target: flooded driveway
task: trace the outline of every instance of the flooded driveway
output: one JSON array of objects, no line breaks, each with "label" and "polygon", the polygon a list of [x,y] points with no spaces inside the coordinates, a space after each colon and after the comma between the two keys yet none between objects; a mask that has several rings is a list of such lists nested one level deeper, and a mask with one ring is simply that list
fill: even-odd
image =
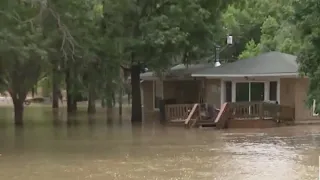
[{"label": "flooded driveway", "polygon": [[[177,127],[163,127],[159,125],[150,123],[145,125],[141,128],[131,126],[129,122],[123,120],[121,124],[116,120],[112,123],[107,123],[102,115],[90,121],[85,118],[73,119],[68,125],[64,122],[57,123],[48,109],[28,109],[26,116],[26,121],[32,122],[23,129],[16,129],[7,123],[2,123],[0,127],[0,179],[7,180],[99,180],[125,180],[129,179],[144,180],[256,180],[314,180],[318,178],[318,158],[320,154],[320,126],[298,126],[258,130],[256,129],[219,131],[211,129],[194,129],[188,130]],[[4,121],[12,115],[10,111],[2,109],[0,121]]]}]

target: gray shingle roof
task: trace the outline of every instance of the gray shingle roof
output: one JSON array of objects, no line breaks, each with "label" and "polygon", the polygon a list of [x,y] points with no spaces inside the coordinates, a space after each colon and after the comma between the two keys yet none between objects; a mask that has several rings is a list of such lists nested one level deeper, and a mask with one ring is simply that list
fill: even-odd
[{"label": "gray shingle roof", "polygon": [[234,76],[240,76],[271,75],[275,75],[298,74],[298,65],[296,61],[297,57],[292,55],[279,52],[268,52],[255,57],[236,61],[232,63],[224,64],[219,67],[206,68],[206,69],[199,71],[193,73],[192,76],[199,77],[204,77],[209,76],[213,77]]},{"label": "gray shingle roof", "polygon": [[[178,64],[170,69],[169,74],[168,72],[167,76],[181,76],[179,77],[187,76],[191,76],[191,74],[208,68],[213,67],[213,65],[211,64],[192,64],[187,66],[187,65],[182,64]],[[156,77],[154,74],[154,72],[147,72],[140,75],[141,79],[145,80],[157,78]]]}]

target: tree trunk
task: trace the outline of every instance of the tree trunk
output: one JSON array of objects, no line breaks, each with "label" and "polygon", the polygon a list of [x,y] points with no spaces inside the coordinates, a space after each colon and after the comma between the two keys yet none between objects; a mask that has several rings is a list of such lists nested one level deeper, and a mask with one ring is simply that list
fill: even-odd
[{"label": "tree trunk", "polygon": [[73,109],[75,113],[77,110],[77,101],[74,100],[73,105]]},{"label": "tree trunk", "polygon": [[53,126],[58,127],[60,127],[62,124],[62,122],[60,118],[59,111],[58,109],[54,109],[52,110],[53,122]]},{"label": "tree trunk", "polygon": [[73,111],[73,103],[72,105],[73,101],[72,96],[69,91],[67,87],[66,91],[67,93],[67,111],[68,113],[72,113]]},{"label": "tree trunk", "polygon": [[115,92],[113,90],[112,95],[112,106],[115,107],[116,105],[116,101]]},{"label": "tree trunk", "polygon": [[34,98],[35,94],[35,87],[33,87],[32,90],[32,98]]},{"label": "tree trunk", "polygon": [[13,98],[14,110],[14,120],[15,126],[23,126],[23,118],[24,104],[23,106],[24,100],[22,99]]},{"label": "tree trunk", "polygon": [[66,74],[65,81],[66,85],[67,101],[67,111],[68,113],[72,113],[77,111],[77,103],[73,92],[70,92],[70,91],[72,84],[70,77],[70,71],[67,71]]},{"label": "tree trunk", "polygon": [[107,107],[107,120],[112,120],[113,116],[113,105],[112,101],[113,101],[111,97],[110,97],[106,99]]},{"label": "tree trunk", "polygon": [[119,108],[118,106],[119,110],[119,115],[121,118],[122,114],[122,105],[123,93],[123,89],[121,88],[118,95],[118,100]]},{"label": "tree trunk", "polygon": [[96,101],[94,89],[93,91],[92,88],[89,87],[89,93],[88,102],[88,106],[87,110],[88,114],[95,114],[96,112],[95,99]]},{"label": "tree trunk", "polygon": [[[59,85],[59,78],[58,74],[60,73],[58,70],[58,66],[56,61],[53,62],[55,62],[52,68],[52,108],[54,109],[59,108],[59,100],[61,97],[62,96]],[[69,82],[70,75],[70,71],[68,71],[68,76],[66,73],[66,80],[67,82],[67,77]],[[62,99],[61,99],[61,103],[62,103]]]},{"label": "tree trunk", "polygon": [[24,153],[26,143],[25,138],[26,138],[25,133],[25,128],[24,130],[23,126],[16,126],[14,129],[14,135],[13,142],[15,150],[15,153],[21,154]]},{"label": "tree trunk", "polygon": [[105,104],[105,99],[103,97],[101,100],[101,107],[104,108],[105,108],[106,104],[105,106],[106,102]]},{"label": "tree trunk", "polygon": [[77,110],[77,102],[74,96],[75,95],[71,95],[72,100],[71,101],[71,107],[72,111],[70,112],[76,112]]},{"label": "tree trunk", "polygon": [[52,86],[52,108],[54,109],[59,108],[59,87],[57,81],[56,75],[54,71],[53,73]]},{"label": "tree trunk", "polygon": [[67,108],[67,112],[70,113],[72,112],[72,99],[70,90],[71,86],[70,81],[70,71],[68,70],[66,70],[65,80],[66,88],[66,92]]},{"label": "tree trunk", "polygon": [[53,90],[52,95],[52,108],[55,109],[59,108],[59,99],[57,94],[58,93]]},{"label": "tree trunk", "polygon": [[132,109],[131,116],[131,122],[134,123],[141,123],[142,121],[142,115],[141,100],[140,81],[140,65],[132,65],[131,68],[131,82],[132,102],[132,106],[131,111]]}]

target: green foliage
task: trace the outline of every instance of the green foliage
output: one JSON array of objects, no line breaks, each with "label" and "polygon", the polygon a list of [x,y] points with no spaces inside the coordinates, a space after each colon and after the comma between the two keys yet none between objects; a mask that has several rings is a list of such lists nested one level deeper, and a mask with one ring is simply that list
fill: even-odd
[{"label": "green foliage", "polygon": [[[249,54],[256,55],[256,50],[259,49],[261,53],[271,51],[279,51],[291,54],[297,54],[301,43],[297,35],[298,31],[295,25],[290,23],[289,18],[293,16],[294,10],[292,4],[293,0],[280,1],[276,0],[267,1],[265,0],[242,0],[242,3],[231,5],[224,14],[224,22],[228,32],[232,32],[235,37],[237,53],[240,54],[239,58],[251,56]],[[252,39],[257,46],[257,49],[252,44]]]},{"label": "green foliage", "polygon": [[262,34],[261,36],[260,43],[262,47],[261,51],[265,52],[272,51],[276,50],[276,45],[277,47],[276,41],[274,38],[279,28],[279,25],[276,19],[270,16],[263,22],[261,29]]},{"label": "green foliage", "polygon": [[8,6],[0,12],[1,25],[0,28],[0,56],[1,72],[3,81],[4,89],[11,89],[14,95],[13,99],[18,98],[24,98],[26,94],[34,85],[37,81],[43,67],[47,65],[47,46],[50,42],[50,39],[43,37],[41,22],[40,13],[42,8],[42,4],[26,1],[22,3],[13,0],[8,3]]},{"label": "green foliage", "polygon": [[[312,105],[314,99],[317,103],[319,105],[320,99],[320,24],[319,20],[320,10],[319,2],[315,0],[308,0],[302,1],[298,0],[294,5],[295,10],[294,17],[294,23],[296,23],[297,27],[300,31],[300,36],[302,40],[303,45],[299,52],[298,60],[300,65],[300,72],[304,75],[308,76],[310,80],[308,96],[308,105]],[[315,111],[320,112],[320,106],[318,106]]]},{"label": "green foliage", "polygon": [[163,70],[175,63],[181,62],[188,63],[212,51],[214,43],[214,40],[218,38],[215,34],[219,29],[217,25],[219,22],[220,11],[225,7],[226,1],[214,0],[201,0],[197,1],[191,0],[182,1],[178,0],[170,1],[161,1],[163,0],[150,1],[146,0],[142,1],[120,0],[105,0],[104,13],[106,22],[107,32],[112,38],[113,42],[121,44],[122,59],[127,61],[126,64],[144,64],[153,69]]},{"label": "green foliage", "polygon": [[99,57],[98,53],[106,51],[106,46],[111,46],[107,39],[102,35],[100,28],[100,23],[102,16],[101,2],[94,0],[69,1],[59,0],[51,0],[46,3],[39,1],[27,1],[10,0],[1,2],[0,18],[1,22],[0,31],[0,65],[1,89],[10,89],[18,93],[23,98],[26,93],[41,79],[47,83],[41,83],[46,90],[52,86],[47,84],[55,77],[56,83],[60,84],[66,71],[70,72],[72,85],[69,90],[75,93],[85,92],[89,82],[97,89],[101,88],[100,84],[105,81],[106,75],[112,79],[114,75],[110,69],[118,69],[112,68],[110,64],[114,66],[114,61],[110,61],[103,57]]},{"label": "green foliage", "polygon": [[244,59],[252,57],[259,55],[261,51],[259,45],[258,45],[252,40],[250,40],[246,45],[246,50],[242,52],[239,56],[239,59]]}]

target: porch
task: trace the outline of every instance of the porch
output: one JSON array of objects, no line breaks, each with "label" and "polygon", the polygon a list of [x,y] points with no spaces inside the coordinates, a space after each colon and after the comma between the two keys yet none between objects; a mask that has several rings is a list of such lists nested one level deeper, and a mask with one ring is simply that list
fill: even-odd
[{"label": "porch", "polygon": [[[286,78],[262,77],[254,78],[204,79],[199,78],[190,80],[178,80],[152,81],[152,103],[153,110],[160,114],[161,119],[172,124],[184,124],[186,120],[189,116],[194,121],[215,125],[214,121],[217,121],[215,117],[209,118],[211,122],[207,121],[205,123],[201,117],[200,104],[204,103],[209,104],[216,109],[222,109],[222,105],[227,103],[229,107],[228,112],[224,112],[224,116],[228,117],[228,127],[268,127],[277,125],[277,122],[293,121],[295,118],[295,105],[294,100],[295,88],[295,79]],[[195,104],[199,104],[199,108],[190,116],[190,114]],[[144,99],[144,106],[146,101],[150,101],[151,99]]]},{"label": "porch", "polygon": [[[191,80],[169,80],[163,81],[162,87],[163,89],[163,93],[162,95],[156,92],[155,91],[157,102],[161,99],[163,100],[165,104],[169,105],[186,104],[190,104],[199,103],[204,101],[202,93],[204,86],[202,80],[193,79]],[[159,88],[155,87],[154,89],[159,92]]]},{"label": "porch", "polygon": [[201,108],[201,104],[185,104],[165,105],[165,118],[168,123],[175,124],[184,124],[189,127],[208,125],[217,126],[217,128],[259,128],[272,127],[279,126],[279,124],[289,124],[293,123],[294,119],[294,108],[288,106],[276,104],[268,102],[232,102],[230,103],[225,103],[218,112],[220,112],[210,117],[205,118],[206,111],[210,111],[210,110]]},{"label": "porch", "polygon": [[[142,82],[142,99],[144,119],[146,120],[159,119],[161,112],[165,110],[166,107],[176,107],[177,112],[173,112],[177,118],[183,118],[183,113],[187,111],[184,107],[191,107],[192,109],[193,104],[197,103],[204,102],[204,97],[202,92],[204,88],[204,84],[201,80],[197,80],[193,78],[185,78],[181,79],[174,79],[158,80],[160,79],[150,81],[146,81]],[[163,105],[163,107],[160,106]]]},{"label": "porch", "polygon": [[[222,112],[223,119],[227,119],[229,123],[221,128],[225,128],[258,127],[269,127],[278,126],[279,123],[288,122],[293,123],[295,118],[295,85],[296,79],[291,78],[269,77],[260,77],[250,78],[235,78],[213,79],[208,79],[204,81],[204,87],[199,95],[204,98],[201,103],[205,102],[215,108],[218,108],[223,111],[223,105],[227,103],[228,109],[226,112]],[[205,122],[201,116],[200,108],[196,110],[195,114],[190,116],[190,114],[194,104],[187,103],[189,104],[165,104],[165,119],[170,123],[178,123],[183,124],[190,117],[192,121],[198,121],[198,124],[211,124],[207,121]],[[210,120],[212,125],[217,125],[220,123],[212,123],[215,122],[220,122],[215,117],[211,117]]]}]

